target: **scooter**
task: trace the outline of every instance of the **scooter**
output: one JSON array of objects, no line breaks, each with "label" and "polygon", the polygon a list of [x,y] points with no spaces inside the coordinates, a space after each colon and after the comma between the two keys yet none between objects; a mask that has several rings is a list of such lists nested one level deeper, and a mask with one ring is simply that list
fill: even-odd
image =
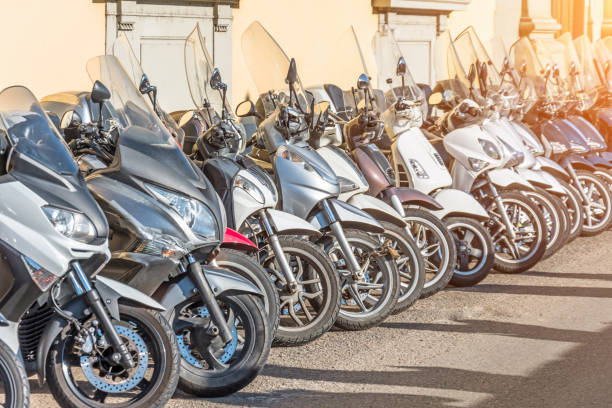
[{"label": "scooter", "polygon": [[[261,94],[257,102],[259,109],[248,99],[236,107],[237,117],[256,117],[259,121],[256,136],[249,140],[248,144],[254,146],[249,156],[262,163],[271,163],[280,195],[280,206],[282,210],[307,220],[324,234],[320,240],[340,276],[342,299],[340,312],[336,325],[347,330],[359,330],[374,326],[383,320],[395,307],[400,288],[398,272],[392,258],[392,252],[369,234],[380,234],[385,231],[384,227],[366,212],[337,199],[340,193],[340,185],[336,175],[323,158],[310,148],[307,143],[313,123],[317,123],[326,110],[309,103],[298,77],[295,61],[288,59],[278,44],[259,22],[253,22],[242,35],[243,52],[252,77]],[[280,75],[286,71],[285,81]]]},{"label": "scooter", "polygon": [[[369,78],[362,72],[361,49],[352,26],[339,39],[326,69],[326,79],[335,82],[343,78],[358,78],[355,94],[347,97],[340,87],[332,83],[308,87],[315,101],[328,101],[331,122],[317,131],[318,135],[312,135],[309,142],[327,161],[338,175],[350,181],[341,197],[355,199],[366,193],[382,201],[377,207],[387,206],[387,215],[393,210],[408,224],[404,229],[416,243],[425,266],[424,284],[420,294],[421,298],[429,296],[446,287],[451,277],[454,266],[454,242],[445,225],[429,212],[423,209],[439,210],[443,207],[430,197],[414,189],[396,186],[396,175],[388,161],[374,143],[384,129],[382,121],[373,112],[374,103],[369,103],[358,110],[355,97],[359,94],[359,99],[366,90],[372,94]],[[398,310],[409,306],[418,296],[413,288],[419,283],[414,274],[400,270],[402,281],[402,291]],[[346,143],[362,136],[371,141],[356,151]],[[376,201],[365,210],[376,216]],[[354,163],[347,155],[353,156]]]},{"label": "scooter", "polygon": [[[598,169],[585,157],[591,151],[577,126],[565,117],[565,112],[571,102],[567,100],[567,93],[562,82],[559,65],[553,62],[554,51],[547,51],[548,47],[560,46],[559,42],[552,43],[538,40],[539,55],[537,54],[533,44],[527,37],[523,37],[514,44],[511,50],[514,54],[515,65],[520,61],[525,61],[524,67],[520,72],[525,79],[539,85],[542,97],[525,116],[525,120],[532,128],[536,134],[541,134],[541,140],[548,152],[548,156],[559,163],[570,175],[572,184],[580,194],[584,213],[582,235],[587,236],[595,235],[607,229],[612,220],[610,191],[604,181],[594,173]],[[544,67],[541,62],[540,58],[549,58],[549,63]]]},{"label": "scooter", "polygon": [[[0,191],[0,247],[3,283],[0,298],[0,331],[4,344],[1,354],[13,361],[2,361],[2,370],[19,370],[12,382],[3,381],[4,391],[11,394],[7,401],[13,406],[27,406],[27,382],[18,355],[22,356],[29,372],[37,372],[41,386],[46,380],[55,399],[62,407],[99,406],[109,396],[128,407],[162,406],[170,399],[176,387],[178,370],[178,351],[168,323],[159,313],[165,310],[163,306],[142,292],[98,274],[111,257],[108,247],[108,224],[102,211],[88,191],[73,158],[34,95],[25,87],[10,87],[0,93],[0,138],[2,170]],[[109,94],[100,83],[95,83],[91,96],[95,101],[103,101]]]},{"label": "scooter", "polygon": [[518,174],[509,168],[519,163],[522,156],[503,157],[499,141],[482,129],[482,123],[487,119],[487,114],[478,103],[471,99],[477,97],[474,81],[484,79],[482,66],[477,68],[472,62],[467,72],[448,33],[449,46],[448,55],[449,79],[438,83],[428,102],[444,112],[429,129],[443,140],[443,150],[440,145],[440,154],[449,155],[454,159],[450,166],[453,179],[453,187],[471,193],[487,210],[491,218],[486,225],[494,244],[496,253],[494,265],[497,270],[508,273],[519,273],[528,269],[541,259],[546,249],[547,232],[542,213],[534,202],[521,193],[522,190],[533,190],[532,185]]},{"label": "scooter", "polygon": [[[201,396],[218,396],[230,394],[242,388],[255,378],[265,363],[273,337],[260,299],[264,293],[248,280],[233,272],[216,267],[213,260],[225,232],[225,213],[220,199],[199,169],[188,160],[114,56],[101,56],[89,60],[87,69],[91,79],[108,84],[113,89],[106,101],[81,93],[75,93],[73,98],[47,97],[48,104],[69,126],[61,126],[87,177],[87,186],[105,212],[112,230],[110,243],[113,259],[100,274],[114,277],[154,296],[167,310],[166,314],[178,341],[181,358],[179,386],[184,391]],[[102,160],[103,156],[110,156],[112,161]]]},{"label": "scooter", "polygon": [[315,340],[331,328],[338,316],[340,305],[339,281],[333,266],[324,251],[317,245],[300,237],[321,238],[321,233],[313,225],[296,216],[276,209],[278,198],[277,189],[270,175],[241,152],[244,147],[244,130],[233,116],[226,93],[227,87],[222,81],[219,69],[214,69],[198,25],[185,41],[185,57],[187,80],[196,110],[183,113],[187,118],[181,121],[188,137],[197,139],[190,156],[209,179],[219,194],[225,207],[229,226],[243,233],[257,243],[258,260],[266,269],[280,297],[281,323],[275,335],[275,343],[279,345],[299,345]]}]

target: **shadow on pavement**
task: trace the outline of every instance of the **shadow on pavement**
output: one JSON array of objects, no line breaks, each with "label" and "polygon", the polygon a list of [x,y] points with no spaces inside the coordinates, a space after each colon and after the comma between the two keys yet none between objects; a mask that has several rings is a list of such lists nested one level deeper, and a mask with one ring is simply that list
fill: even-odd
[{"label": "shadow on pavement", "polygon": [[547,277],[552,278],[580,279],[592,280],[607,281],[612,281],[612,274],[590,273],[575,273],[553,272],[528,271],[521,274],[523,276]]},{"label": "shadow on pavement", "polygon": [[460,288],[462,289],[452,288],[446,290],[451,291],[455,291],[481,293],[504,294],[523,295],[549,296],[558,297],[577,297],[600,298],[612,298],[612,288],[586,287],[550,286],[538,286],[516,285],[502,284],[504,285],[490,284],[480,284],[472,288]]}]

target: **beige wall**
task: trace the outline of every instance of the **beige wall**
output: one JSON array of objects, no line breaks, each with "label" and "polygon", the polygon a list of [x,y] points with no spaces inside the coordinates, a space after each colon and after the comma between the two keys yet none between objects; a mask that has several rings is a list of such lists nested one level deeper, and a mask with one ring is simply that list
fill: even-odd
[{"label": "beige wall", "polygon": [[244,99],[248,91],[253,99],[258,95],[242,56],[241,36],[244,31],[254,20],[258,20],[275,38],[288,55],[295,58],[302,81],[306,85],[318,83],[323,77],[328,53],[333,47],[336,40],[353,24],[358,34],[362,46],[369,45],[372,37],[377,28],[378,17],[372,13],[371,0],[242,0],[239,9],[234,9],[232,34],[233,38],[232,101],[234,105]]},{"label": "beige wall", "polygon": [[91,84],[85,70],[85,64],[90,57],[104,53],[105,25],[105,4],[96,0],[2,0],[0,11],[0,35],[2,47],[0,66],[0,88],[18,84],[27,86],[39,97],[61,90],[78,89],[89,89]]}]

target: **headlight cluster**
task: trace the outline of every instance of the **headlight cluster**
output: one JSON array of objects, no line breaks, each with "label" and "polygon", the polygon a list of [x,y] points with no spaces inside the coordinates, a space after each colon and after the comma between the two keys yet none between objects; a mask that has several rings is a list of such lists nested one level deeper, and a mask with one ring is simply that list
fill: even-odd
[{"label": "headlight cluster", "polygon": [[579,153],[583,153],[587,152],[587,148],[583,145],[570,141],[570,147],[572,152]]},{"label": "headlight cluster", "polygon": [[158,199],[170,207],[179,214],[188,226],[197,234],[207,239],[212,240],[217,239],[217,224],[216,219],[212,212],[204,204],[199,201],[155,186],[149,184],[145,184],[148,190]]},{"label": "headlight cluster", "polygon": [[246,178],[240,175],[237,175],[234,180],[234,186],[240,188],[246,192],[250,196],[258,202],[262,204],[266,201],[261,190],[252,182]]},{"label": "headlight cluster", "polygon": [[549,143],[554,154],[560,154],[564,153],[568,150],[565,144],[555,141],[550,141]]},{"label": "headlight cluster", "polygon": [[519,151],[514,151],[516,152],[513,152],[509,160],[506,162],[505,167],[508,168],[517,166],[521,164],[524,160],[524,153]]},{"label": "headlight cluster", "polygon": [[56,231],[67,237],[83,243],[89,243],[95,239],[97,235],[96,229],[92,222],[83,214],[51,206],[44,206],[42,209]]},{"label": "headlight cluster", "polygon": [[501,156],[499,152],[495,146],[492,142],[484,139],[478,139],[480,145],[485,153],[490,157],[495,160],[499,160]]}]

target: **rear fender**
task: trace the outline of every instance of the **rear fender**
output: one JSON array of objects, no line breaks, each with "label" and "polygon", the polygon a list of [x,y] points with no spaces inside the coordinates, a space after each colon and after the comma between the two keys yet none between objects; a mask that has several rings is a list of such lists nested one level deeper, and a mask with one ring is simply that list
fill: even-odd
[{"label": "rear fender", "polygon": [[533,191],[534,189],[532,184],[519,174],[509,169],[505,169],[495,169],[488,172],[487,175],[491,183],[498,187],[503,188],[514,188],[522,190],[529,190]]},{"label": "rear fender", "polygon": [[348,203],[366,212],[376,219],[392,223],[402,228],[406,227],[406,223],[401,216],[396,210],[380,199],[364,194],[356,194],[349,199]]},{"label": "rear fender", "polygon": [[475,218],[481,221],[489,220],[489,215],[479,202],[469,194],[459,190],[453,189],[442,189],[434,195],[434,198],[443,205],[443,210],[431,211],[434,215],[441,219],[451,216],[465,216],[471,218]]}]

